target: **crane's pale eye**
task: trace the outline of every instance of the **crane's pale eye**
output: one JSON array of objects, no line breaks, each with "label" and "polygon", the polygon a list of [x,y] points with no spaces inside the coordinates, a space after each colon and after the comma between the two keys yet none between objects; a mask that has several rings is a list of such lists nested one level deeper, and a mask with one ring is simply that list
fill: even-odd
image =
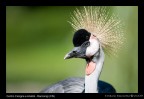
[{"label": "crane's pale eye", "polygon": [[85,43],[86,48],[87,47],[91,44],[90,43],[89,41]]},{"label": "crane's pale eye", "polygon": [[90,42],[88,41],[84,42],[81,46],[83,47],[87,47],[90,46]]}]

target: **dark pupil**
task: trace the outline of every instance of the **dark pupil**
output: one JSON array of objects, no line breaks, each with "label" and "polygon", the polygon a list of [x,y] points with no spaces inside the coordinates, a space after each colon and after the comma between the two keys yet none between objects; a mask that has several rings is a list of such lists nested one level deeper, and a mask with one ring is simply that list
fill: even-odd
[{"label": "dark pupil", "polygon": [[80,46],[85,47],[87,47],[91,44],[89,43],[91,42],[87,41],[85,42]]},{"label": "dark pupil", "polygon": [[90,36],[90,33],[84,29],[79,29],[81,30],[76,31],[73,37],[73,43],[75,47],[81,46],[84,42],[89,40]]},{"label": "dark pupil", "polygon": [[85,46],[89,46],[90,44],[89,40],[88,42],[85,43]]}]

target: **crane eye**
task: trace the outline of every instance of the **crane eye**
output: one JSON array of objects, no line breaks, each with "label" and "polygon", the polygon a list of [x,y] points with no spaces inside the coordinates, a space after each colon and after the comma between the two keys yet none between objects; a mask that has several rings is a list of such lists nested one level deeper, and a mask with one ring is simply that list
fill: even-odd
[{"label": "crane eye", "polygon": [[88,42],[86,42],[85,46],[87,46],[87,48],[90,44],[89,40]]},{"label": "crane eye", "polygon": [[87,41],[85,42],[80,46],[87,47],[91,44],[89,43],[91,42]]}]

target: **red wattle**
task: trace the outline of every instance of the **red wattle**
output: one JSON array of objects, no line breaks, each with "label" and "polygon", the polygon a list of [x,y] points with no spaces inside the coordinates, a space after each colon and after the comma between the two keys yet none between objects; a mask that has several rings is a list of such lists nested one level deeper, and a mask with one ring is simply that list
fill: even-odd
[{"label": "red wattle", "polygon": [[96,67],[96,63],[95,63],[91,61],[87,64],[86,69],[86,75],[90,75],[95,69]]}]

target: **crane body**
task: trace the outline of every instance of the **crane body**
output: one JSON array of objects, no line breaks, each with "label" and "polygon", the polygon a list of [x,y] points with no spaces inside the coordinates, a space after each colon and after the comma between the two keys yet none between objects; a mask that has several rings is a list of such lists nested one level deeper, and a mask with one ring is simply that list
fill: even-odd
[{"label": "crane body", "polygon": [[83,58],[86,62],[85,77],[83,78],[78,78],[80,77],[74,78],[69,78],[65,80],[61,81],[42,90],[41,93],[115,93],[116,91],[114,87],[110,84],[106,82],[99,80],[100,75],[103,67],[105,55],[104,51],[105,51],[109,54],[115,54],[117,51],[121,46],[120,46],[123,42],[123,35],[121,30],[120,29],[120,22],[117,17],[113,16],[109,16],[109,14],[105,7],[84,7],[81,11],[77,9],[74,12],[74,16],[71,17],[72,21],[68,23],[70,23],[74,29],[73,43],[74,47],[74,48],[65,55],[64,59],[79,58]]}]

